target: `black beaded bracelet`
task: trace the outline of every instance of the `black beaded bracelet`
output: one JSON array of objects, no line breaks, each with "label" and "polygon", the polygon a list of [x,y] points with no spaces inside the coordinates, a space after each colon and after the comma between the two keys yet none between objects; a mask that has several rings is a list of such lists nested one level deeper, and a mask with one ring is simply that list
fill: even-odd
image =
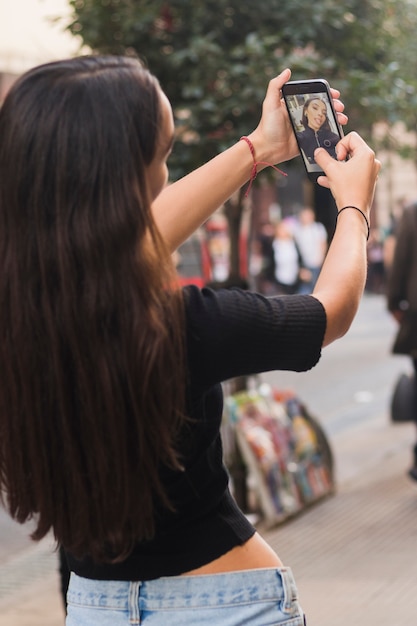
[{"label": "black beaded bracelet", "polygon": [[362,214],[362,215],[365,220],[367,227],[367,240],[369,240],[370,232],[370,226],[369,221],[365,213],[359,208],[355,206],[351,205],[347,205],[342,208],[338,211],[337,218],[341,212],[347,209],[354,209],[357,211]]}]

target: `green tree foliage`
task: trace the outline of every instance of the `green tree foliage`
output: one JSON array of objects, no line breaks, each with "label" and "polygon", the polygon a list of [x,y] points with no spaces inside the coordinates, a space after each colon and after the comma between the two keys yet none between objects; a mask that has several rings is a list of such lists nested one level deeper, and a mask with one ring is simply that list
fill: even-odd
[{"label": "green tree foliage", "polygon": [[[417,167],[417,147],[416,143],[417,115],[417,5],[415,0],[402,0],[391,5],[384,24],[384,40],[389,50],[386,55],[386,63],[380,63],[376,71],[370,78],[367,91],[363,93],[358,103],[362,107],[373,112],[374,121],[385,123],[385,131],[380,138],[376,147],[383,147],[391,151],[396,152],[405,158],[412,159]],[[402,144],[397,135],[392,132],[394,125],[401,121],[410,134]]]},{"label": "green tree foliage", "polygon": [[[293,69],[293,78],[327,77],[333,85],[341,89],[355,128],[370,129],[379,84],[374,74],[387,64],[394,34],[384,30],[394,4],[392,0],[318,0],[311,2],[304,0],[263,0],[259,2],[237,0],[70,0],[74,18],[69,29],[96,52],[139,55],[159,79],[174,108],[178,137],[170,162],[171,175],[174,180],[204,162],[254,128],[259,120],[261,103],[269,79],[287,66]],[[243,191],[227,203],[226,211],[232,230],[238,230],[242,213]],[[232,272],[237,273],[237,237],[232,235]],[[366,98],[368,88],[372,97]]]}]

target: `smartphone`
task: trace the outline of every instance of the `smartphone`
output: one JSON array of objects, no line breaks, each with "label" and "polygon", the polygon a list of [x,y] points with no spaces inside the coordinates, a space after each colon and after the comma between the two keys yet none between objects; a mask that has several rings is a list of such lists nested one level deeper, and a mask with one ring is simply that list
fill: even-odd
[{"label": "smartphone", "polygon": [[325,174],[314,160],[314,152],[317,147],[324,147],[332,157],[336,158],[335,147],[338,142],[343,136],[342,128],[338,122],[336,113],[333,107],[329,84],[323,79],[299,81],[289,81],[283,85],[282,93],[289,115],[308,177],[311,181],[316,181],[318,177]]}]

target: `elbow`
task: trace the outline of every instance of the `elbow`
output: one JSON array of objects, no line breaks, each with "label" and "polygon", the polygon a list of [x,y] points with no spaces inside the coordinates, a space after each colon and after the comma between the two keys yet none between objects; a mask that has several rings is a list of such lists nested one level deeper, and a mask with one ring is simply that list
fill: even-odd
[{"label": "elbow", "polygon": [[351,325],[351,322],[347,324],[336,324],[338,325],[328,323],[327,326],[323,342],[323,348],[346,335]]},{"label": "elbow", "polygon": [[350,328],[357,312],[359,304],[359,300],[357,301],[351,301],[350,303],[343,306],[322,302],[326,312],[327,323],[323,343],[323,347],[324,347],[346,335]]},{"label": "elbow", "polygon": [[333,335],[331,341],[334,341],[343,337],[346,335],[350,328],[353,320],[353,317],[349,317],[339,321],[334,330]]}]

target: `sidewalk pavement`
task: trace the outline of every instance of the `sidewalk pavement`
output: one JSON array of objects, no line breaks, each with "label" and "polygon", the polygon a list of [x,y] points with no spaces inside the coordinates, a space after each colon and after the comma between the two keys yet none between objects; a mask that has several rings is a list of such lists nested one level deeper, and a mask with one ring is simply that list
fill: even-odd
[{"label": "sidewalk pavement", "polygon": [[[392,426],[385,415],[364,427],[331,441],[336,458],[338,487],[336,494],[314,505],[283,525],[260,531],[294,573],[309,626],[400,626],[417,623],[417,594],[415,590],[417,578],[417,484],[408,479],[406,472],[411,456],[410,449],[415,437],[415,427],[410,424]],[[56,556],[52,554],[50,544],[44,540],[0,568],[0,626],[64,626],[64,617],[59,588]]]}]

